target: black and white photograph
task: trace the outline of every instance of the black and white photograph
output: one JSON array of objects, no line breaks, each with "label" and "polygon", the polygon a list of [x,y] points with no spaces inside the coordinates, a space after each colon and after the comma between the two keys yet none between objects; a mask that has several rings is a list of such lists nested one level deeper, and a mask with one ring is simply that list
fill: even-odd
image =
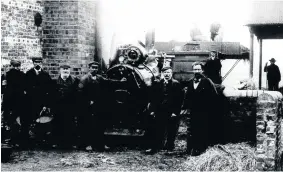
[{"label": "black and white photograph", "polygon": [[234,0],[63,0],[1,0],[1,171],[283,171],[283,75],[283,1]]}]

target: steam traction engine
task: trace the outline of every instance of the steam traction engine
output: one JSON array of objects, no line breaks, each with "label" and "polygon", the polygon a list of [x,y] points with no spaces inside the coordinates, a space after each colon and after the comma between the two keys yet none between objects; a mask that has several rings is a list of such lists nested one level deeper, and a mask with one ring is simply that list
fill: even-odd
[{"label": "steam traction engine", "polygon": [[155,56],[149,56],[145,51],[143,47],[136,46],[132,45],[128,45],[118,49],[116,53],[115,57],[110,63],[110,67],[106,74],[109,79],[121,80],[123,78],[127,78],[126,84],[119,86],[115,86],[110,88],[109,104],[111,117],[109,125],[106,134],[133,135],[143,135],[145,127],[146,127],[147,109],[149,102],[149,90],[156,77],[158,76],[157,63]]}]

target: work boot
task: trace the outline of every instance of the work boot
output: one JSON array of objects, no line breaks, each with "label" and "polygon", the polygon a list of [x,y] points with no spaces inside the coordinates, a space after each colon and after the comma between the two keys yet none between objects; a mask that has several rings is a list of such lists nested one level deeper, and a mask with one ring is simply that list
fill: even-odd
[{"label": "work boot", "polygon": [[147,149],[145,152],[145,154],[152,155],[158,152],[157,151],[156,149]]},{"label": "work boot", "polygon": [[88,146],[84,148],[86,149],[84,150],[88,151],[92,151],[93,150],[92,146]]}]

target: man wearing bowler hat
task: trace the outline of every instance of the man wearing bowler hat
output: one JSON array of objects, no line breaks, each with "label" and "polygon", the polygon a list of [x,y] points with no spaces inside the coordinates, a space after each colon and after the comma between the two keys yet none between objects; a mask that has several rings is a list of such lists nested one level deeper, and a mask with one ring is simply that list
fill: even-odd
[{"label": "man wearing bowler hat", "polygon": [[28,112],[22,122],[24,123],[25,127],[24,131],[27,135],[28,137],[29,129],[30,131],[32,125],[39,116],[40,112],[46,108],[49,112],[52,105],[52,98],[54,91],[54,83],[51,78],[49,74],[45,71],[43,70],[42,65],[42,58],[32,58],[33,63],[34,67],[27,71],[26,75],[27,93]]},{"label": "man wearing bowler hat", "polygon": [[80,146],[84,148],[89,151],[94,148],[98,151],[103,151],[109,149],[104,142],[104,132],[106,128],[106,124],[110,122],[108,121],[109,115],[109,107],[107,107],[108,102],[107,98],[108,88],[115,84],[121,84],[125,79],[120,80],[122,81],[108,79],[98,74],[99,63],[94,61],[88,64],[89,70],[87,74],[82,77],[79,83],[79,91],[81,98],[81,108],[83,112],[81,112],[78,121],[80,133],[81,141]]},{"label": "man wearing bowler hat", "polygon": [[275,65],[276,60],[273,58],[272,57],[269,61],[270,61],[270,65],[268,65],[268,62],[266,64],[264,68],[264,72],[267,72],[268,88],[268,90],[273,91],[278,91],[279,89],[279,83],[281,79],[281,76],[279,68],[277,65]]},{"label": "man wearing bowler hat", "polygon": [[56,137],[60,147],[63,148],[70,148],[76,144],[76,125],[75,120],[77,101],[77,91],[79,80],[79,79],[74,76],[71,75],[71,67],[65,64],[60,66],[60,72],[59,76],[56,81],[56,104],[54,108],[55,108],[55,130],[54,134],[58,137]]},{"label": "man wearing bowler hat", "polygon": [[12,60],[10,61],[11,69],[6,73],[5,77],[6,83],[6,88],[3,97],[3,112],[4,121],[10,129],[11,137],[11,144],[14,145],[19,144],[20,139],[18,137],[15,124],[16,120],[17,117],[21,117],[24,115],[25,91],[25,74],[20,70],[21,64],[21,62],[17,60]]},{"label": "man wearing bowler hat", "polygon": [[[161,149],[165,148],[170,151],[174,149],[174,144],[175,138],[177,134],[179,121],[179,116],[183,99],[183,95],[181,87],[179,82],[172,78],[172,68],[169,66],[161,68],[162,79],[154,83],[152,87],[152,91],[150,101],[150,108],[149,106],[150,115],[154,117],[153,124],[149,132],[152,132],[152,137],[150,138],[151,142],[150,148],[145,153],[149,154],[153,154]],[[164,147],[164,143],[166,140],[165,147]]]}]

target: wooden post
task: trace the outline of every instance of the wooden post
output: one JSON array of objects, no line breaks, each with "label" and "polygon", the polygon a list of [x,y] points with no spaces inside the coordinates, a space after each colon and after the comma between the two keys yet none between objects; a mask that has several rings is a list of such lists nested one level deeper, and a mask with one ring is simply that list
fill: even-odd
[{"label": "wooden post", "polygon": [[260,50],[259,55],[259,89],[261,89],[262,81],[262,40],[260,37],[259,42],[259,52]]},{"label": "wooden post", "polygon": [[252,31],[250,29],[250,49],[249,58],[250,64],[249,75],[251,80],[253,77],[253,65],[254,61],[253,63],[254,49],[254,35]]}]

